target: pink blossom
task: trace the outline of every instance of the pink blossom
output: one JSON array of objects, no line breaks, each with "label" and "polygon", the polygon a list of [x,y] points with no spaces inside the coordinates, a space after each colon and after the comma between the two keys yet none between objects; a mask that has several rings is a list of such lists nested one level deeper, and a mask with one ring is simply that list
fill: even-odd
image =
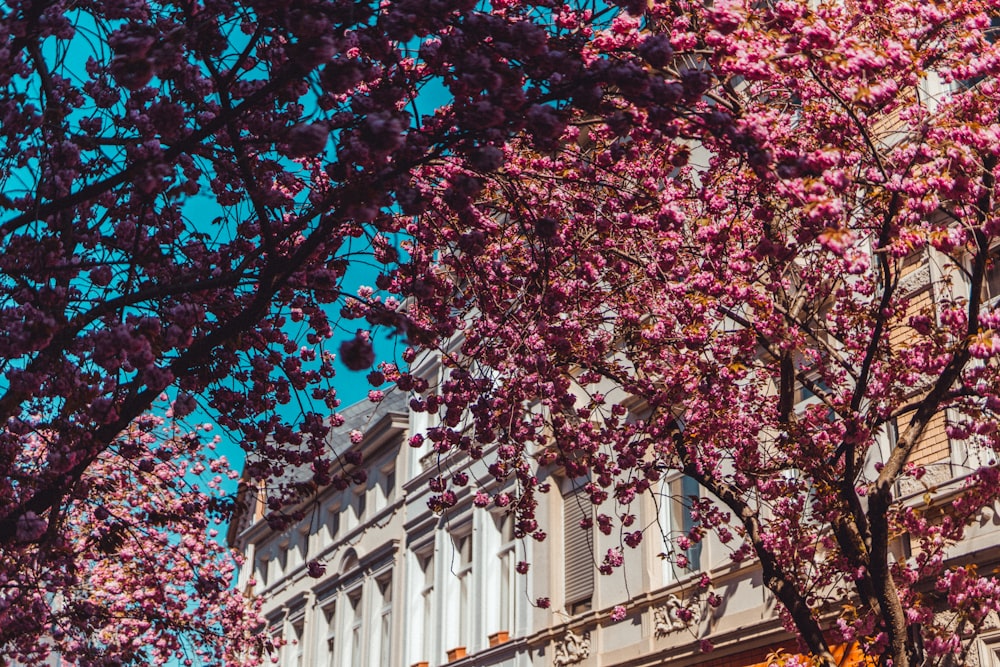
[{"label": "pink blossom", "polygon": [[289,130],[287,137],[288,146],[287,151],[290,156],[307,156],[322,152],[327,145],[329,130],[320,123],[305,123],[297,125]]},{"label": "pink blossom", "polygon": [[352,340],[343,342],[340,346],[340,356],[341,360],[348,369],[355,371],[359,371],[369,367],[373,364],[375,358],[373,349],[367,335],[360,331]]},{"label": "pink blossom", "polygon": [[16,539],[23,542],[30,542],[38,539],[46,532],[47,522],[32,511],[27,511],[18,518],[16,530]]}]

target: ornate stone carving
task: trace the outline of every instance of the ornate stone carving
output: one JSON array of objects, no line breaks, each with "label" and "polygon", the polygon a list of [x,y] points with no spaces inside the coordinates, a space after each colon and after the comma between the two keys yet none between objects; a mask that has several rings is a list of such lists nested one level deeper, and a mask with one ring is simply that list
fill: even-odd
[{"label": "ornate stone carving", "polygon": [[571,631],[567,631],[563,639],[555,645],[554,664],[558,667],[575,664],[584,661],[590,654],[590,633],[585,631],[582,635],[578,635]]},{"label": "ornate stone carving", "polygon": [[674,632],[693,627],[697,627],[702,620],[703,612],[699,599],[693,600],[690,606],[686,605],[682,600],[675,595],[670,595],[665,604],[653,610],[654,636],[660,638]]},{"label": "ornate stone carving", "polygon": [[926,263],[921,266],[913,270],[905,276],[899,281],[898,292],[903,295],[910,295],[922,289],[930,284],[930,268]]},{"label": "ornate stone carving", "polygon": [[945,484],[954,477],[949,460],[944,458],[942,461],[926,465],[926,473],[920,480],[916,480],[910,477],[904,477],[900,479],[900,489],[904,495],[908,495],[927,492]]},{"label": "ornate stone carving", "polygon": [[983,527],[991,523],[997,525],[1000,521],[1000,517],[997,513],[994,506],[985,506],[980,511],[976,518],[977,518],[980,526]]},{"label": "ornate stone carving", "polygon": [[982,667],[980,656],[980,648],[981,640],[975,639],[967,654],[963,663],[964,667]]}]

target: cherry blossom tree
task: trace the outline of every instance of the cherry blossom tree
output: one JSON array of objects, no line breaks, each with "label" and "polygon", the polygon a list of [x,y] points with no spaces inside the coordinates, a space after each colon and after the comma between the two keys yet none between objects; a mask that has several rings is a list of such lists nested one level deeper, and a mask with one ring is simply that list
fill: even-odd
[{"label": "cherry blossom tree", "polygon": [[[619,516],[598,516],[601,531],[619,530],[626,549],[644,538],[629,504],[675,470],[700,484],[691,532],[670,535],[670,558],[684,568],[687,548],[713,530],[736,562],[756,558],[786,624],[818,664],[835,665],[831,645],[857,640],[882,665],[962,664],[987,616],[1000,608],[995,577],[951,559],[953,547],[1000,495],[996,457],[1000,394],[996,246],[1000,229],[996,184],[1000,123],[997,112],[999,52],[991,33],[996,6],[977,2],[724,2],[650,4],[641,17],[621,15],[592,42],[636,52],[623,60],[660,78],[624,79],[614,113],[579,110],[568,120],[556,151],[509,143],[500,170],[484,177],[454,158],[426,166],[415,181],[432,204],[420,217],[400,216],[397,224],[413,239],[390,287],[407,298],[411,337],[441,349],[450,372],[440,387],[404,373],[397,384],[420,394],[411,407],[440,413],[441,424],[425,435],[444,462],[457,449],[475,458],[495,446],[490,475],[517,488],[491,498],[487,478],[476,502],[513,506],[520,535],[545,536],[533,513],[542,492],[538,466],[557,466],[582,483],[595,504],[612,503]],[[971,453],[964,463],[924,455],[936,429]],[[685,113],[664,117],[632,100],[664,97],[694,101]],[[958,477],[947,494],[937,490],[932,462]],[[433,504],[444,510],[457,499],[445,476]],[[465,201],[454,202],[455,185],[473,179],[478,190]],[[621,551],[611,550],[601,568],[609,573],[622,563]],[[443,354],[456,335],[463,340],[458,354]]]},{"label": "cherry blossom tree", "polygon": [[[0,485],[0,544],[12,543],[25,516],[53,522],[74,485],[127,426],[166,388],[176,393],[175,413],[181,418],[200,404],[260,456],[250,476],[261,479],[285,465],[318,459],[317,480],[328,484],[338,470],[325,456],[326,415],[337,405],[331,337],[338,321],[336,308],[365,304],[369,324],[405,335],[409,325],[392,302],[374,304],[371,294],[344,295],[341,286],[346,267],[359,254],[377,267],[394,264],[400,253],[386,234],[399,210],[416,215],[430,204],[409,179],[413,169],[448,156],[481,173],[499,168],[505,140],[525,133],[539,150],[556,147],[571,103],[599,114],[626,98],[666,119],[707,85],[695,71],[684,95],[647,96],[641,81],[660,81],[660,75],[614,53],[625,45],[594,42],[595,31],[623,11],[614,5],[592,7],[511,2],[486,6],[467,1],[367,3],[325,0],[263,1],[12,2],[1,9],[0,238],[5,251],[0,261],[0,356],[4,361],[0,398],[5,475]],[[45,466],[24,476],[13,468],[27,419],[53,437]],[[349,369],[368,367],[370,343],[364,330],[342,356]],[[476,193],[476,180],[455,180],[447,197],[460,204]],[[417,101],[426,91],[443,102],[438,110]],[[655,42],[653,60],[672,53],[669,43]],[[626,80],[635,81],[635,94],[616,92]],[[295,402],[294,419],[283,407]]]},{"label": "cherry blossom tree", "polygon": [[[627,504],[670,470],[683,471],[706,490],[689,542],[714,529],[738,559],[757,558],[788,623],[819,661],[831,664],[830,640],[856,638],[896,667],[961,657],[996,600],[991,579],[945,559],[973,516],[996,499],[995,467],[976,467],[944,512],[901,502],[898,489],[926,474],[915,454],[934,420],[947,411],[951,437],[990,454],[996,443],[996,311],[984,297],[996,223],[998,53],[989,31],[996,7],[980,1],[569,2],[558,0],[433,1],[235,0],[33,0],[0,8],[0,192],[0,359],[0,556],[0,578],[16,581],[25,552],[56,576],[101,558],[101,536],[118,524],[87,509],[108,491],[123,508],[143,500],[92,480],[161,465],[130,437],[161,392],[170,392],[178,419],[202,407],[255,455],[247,476],[263,481],[290,465],[312,465],[315,485],[348,483],[325,438],[337,421],[334,352],[351,371],[372,367],[371,331],[381,326],[413,345],[403,356],[464,338],[445,385],[433,388],[386,362],[367,377],[425,395],[413,407],[442,412],[443,424],[426,435],[440,453],[497,445],[493,476],[517,481],[513,506],[521,533],[543,536],[534,516],[538,465],[558,465],[587,482],[591,498]],[[42,581],[4,610],[23,654],[56,624],[24,626],[40,608],[71,609]],[[66,648],[84,662],[90,641],[125,652],[128,642],[70,626]],[[380,272],[374,288],[345,294],[344,273],[356,261],[370,261]],[[903,287],[908,271],[931,265],[934,299],[927,304]],[[363,320],[353,341],[330,350],[339,319]],[[625,518],[598,517],[602,531],[621,521],[625,549],[643,539]],[[889,562],[891,544],[904,532],[916,547],[912,559]],[[143,606],[118,587],[117,603],[130,611]],[[444,509],[455,496],[446,488],[434,501]]]},{"label": "cherry blossom tree", "polygon": [[[63,517],[57,523],[29,513],[18,521],[16,542],[3,548],[5,568],[0,578],[0,654],[31,664],[41,663],[53,651],[63,662],[79,665],[136,664],[262,664],[267,648],[259,631],[263,622],[257,611],[259,605],[232,590],[238,558],[215,539],[227,513],[222,479],[235,476],[224,457],[212,454],[218,437],[209,439],[202,427],[186,432],[160,418],[145,416],[132,423],[88,469],[61,510]],[[36,430],[23,433],[19,469],[43,468],[52,454],[53,434]]]},{"label": "cherry blossom tree", "polygon": [[[626,80],[660,80],[660,75],[614,55],[619,45],[594,43],[594,32],[623,11],[616,6],[522,2],[270,0],[24,0],[0,6],[0,360],[0,580],[18,582],[27,560],[37,560],[40,580],[25,594],[5,598],[2,638],[29,656],[38,637],[59,632],[54,615],[74,608],[75,576],[101,557],[101,531],[111,552],[128,536],[85,510],[108,492],[120,503],[139,505],[122,482],[98,493],[97,473],[159,464],[145,450],[123,444],[162,392],[170,394],[176,419],[202,409],[255,456],[247,477],[265,480],[289,465],[313,465],[314,484],[347,483],[325,436],[337,422],[333,338],[341,307],[349,318],[361,304],[368,321],[338,354],[348,369],[371,367],[370,328],[408,336],[408,320],[393,301],[367,291],[349,296],[342,287],[347,267],[359,257],[377,267],[392,266],[401,256],[390,235],[398,211],[417,214],[430,204],[411,180],[412,170],[447,157],[483,174],[499,168],[506,140],[524,134],[540,151],[557,147],[571,104],[599,113],[631,93],[611,90]],[[649,99],[637,90],[633,103],[671,117],[684,101],[668,94]],[[460,204],[478,190],[475,178],[455,181],[448,197]],[[98,640],[104,651],[124,650],[131,634]],[[152,523],[147,548],[171,546]],[[73,542],[73,530],[94,532],[97,546]],[[370,375],[377,384],[394,378],[392,365]],[[112,595],[122,602],[130,590],[123,579]],[[84,661],[86,646],[59,645]]]}]

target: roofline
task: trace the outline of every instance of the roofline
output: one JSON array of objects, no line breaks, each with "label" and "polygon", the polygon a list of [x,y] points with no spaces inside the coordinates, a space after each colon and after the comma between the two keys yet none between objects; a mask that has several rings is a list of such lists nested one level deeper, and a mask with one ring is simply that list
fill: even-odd
[{"label": "roofline", "polygon": [[[360,451],[363,457],[360,466],[344,465],[342,470],[347,471],[366,466],[370,460],[370,456],[382,449],[394,436],[403,433],[409,427],[408,412],[391,411],[383,413],[365,432],[360,443],[351,445],[338,453],[338,457],[342,457],[345,452]],[[252,534],[264,532],[267,522],[263,520],[255,520],[242,531],[237,531],[240,521],[250,509],[248,495],[253,488],[244,477],[241,482],[237,492],[237,507],[230,520],[226,535],[227,543],[230,548],[240,548],[240,542],[245,542]],[[297,507],[307,504],[324,494],[332,485],[328,485],[318,489],[308,497],[288,509],[293,510]],[[347,437],[346,433],[340,435]]]}]

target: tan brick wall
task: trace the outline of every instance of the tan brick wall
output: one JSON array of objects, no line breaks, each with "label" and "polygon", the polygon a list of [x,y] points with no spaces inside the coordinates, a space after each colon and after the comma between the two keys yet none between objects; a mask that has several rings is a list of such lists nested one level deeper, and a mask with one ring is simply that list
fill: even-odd
[{"label": "tan brick wall", "polygon": [[879,141],[891,144],[895,142],[892,135],[897,132],[906,132],[908,123],[901,118],[901,110],[907,108],[915,101],[916,95],[915,88],[909,87],[901,91],[899,98],[900,102],[891,111],[880,116],[876,116],[874,122],[870,122],[869,134]]},{"label": "tan brick wall", "polygon": [[913,451],[910,458],[910,462],[920,465],[926,465],[950,459],[950,448],[949,441],[946,431],[946,421],[944,412],[940,412],[932,418]]},{"label": "tan brick wall", "polygon": [[909,307],[904,315],[890,324],[889,339],[891,347],[895,351],[899,350],[915,335],[915,331],[906,324],[909,317],[924,312],[933,318],[933,308],[932,293],[930,289],[925,289],[911,297]]},{"label": "tan brick wall", "polygon": [[[923,466],[948,460],[950,456],[950,444],[946,432],[946,421],[944,411],[933,417],[910,457],[910,462]],[[916,336],[916,332],[906,324],[909,318],[919,313],[934,318],[933,292],[929,284],[912,294],[906,311],[890,323],[889,342],[893,352],[897,352],[905,347]],[[900,269],[901,279],[923,267],[927,261],[925,257],[914,255],[908,259]],[[900,426],[900,431],[905,430],[905,420]],[[914,393],[920,388],[914,387]]]}]

